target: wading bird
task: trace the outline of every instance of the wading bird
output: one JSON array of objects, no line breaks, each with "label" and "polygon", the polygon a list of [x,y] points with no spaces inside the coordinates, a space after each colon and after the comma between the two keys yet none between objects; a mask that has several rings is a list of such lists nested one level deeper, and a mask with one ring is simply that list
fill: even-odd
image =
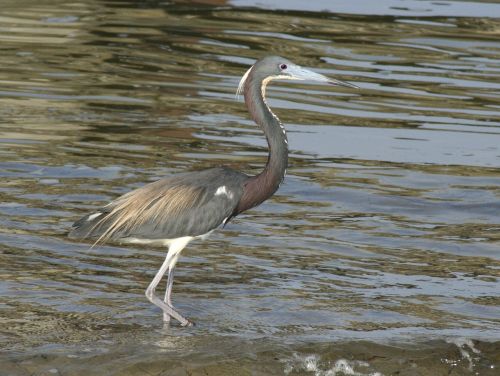
[{"label": "wading bird", "polygon": [[[237,215],[260,204],[275,193],[285,176],[288,160],[288,142],[283,125],[267,104],[265,94],[267,84],[272,80],[278,79],[295,80],[308,80],[323,83],[356,88],[355,85],[329,78],[305,69],[281,57],[269,56],[258,61],[245,73],[240,82],[237,93],[243,93],[248,110],[252,118],[262,129],[267,139],[269,150],[268,160],[263,171],[254,177],[222,166],[206,170],[175,175],[146,185],[119,197],[105,206],[75,222],[69,236],[77,239],[94,238],[96,243],[112,240],[131,243],[168,246],[168,253],[161,267],[145,292],[147,298],[154,304],[162,309],[164,321],[169,322],[171,318],[178,320],[182,326],[194,324],[174,309],[171,298],[175,266],[182,250],[193,240],[206,238],[213,230],[225,224]],[[163,301],[154,293],[163,275],[168,272],[166,293]]]}]

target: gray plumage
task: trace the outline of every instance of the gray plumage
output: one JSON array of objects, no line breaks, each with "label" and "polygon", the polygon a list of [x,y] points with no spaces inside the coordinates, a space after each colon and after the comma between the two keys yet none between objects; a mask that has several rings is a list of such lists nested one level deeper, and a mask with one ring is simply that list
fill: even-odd
[{"label": "gray plumage", "polygon": [[[164,321],[169,322],[171,318],[175,318],[184,326],[193,324],[177,312],[172,305],[171,298],[174,269],[181,251],[192,240],[203,237],[238,214],[258,205],[273,195],[285,177],[288,160],[288,144],[284,126],[266,103],[265,92],[268,83],[274,79],[310,80],[342,86],[355,87],[355,85],[332,79],[297,66],[288,60],[278,56],[270,56],[257,61],[244,75],[238,88],[238,93],[243,93],[248,110],[252,118],[263,129],[269,148],[269,156],[265,167],[262,172],[254,176],[248,176],[240,172],[224,167],[172,176],[146,185],[119,197],[107,205],[75,222],[69,236],[74,239],[92,239],[97,243],[109,240],[148,244],[160,244],[170,247],[165,260],[145,292],[149,300],[163,310]],[[163,301],[156,296],[155,290],[163,276],[168,271],[168,281],[165,297]]]},{"label": "gray plumage", "polygon": [[[243,191],[243,182],[250,177],[242,173],[228,168],[221,167],[197,172],[179,174],[156,181],[120,197],[103,207],[75,222],[69,237],[75,239],[84,238],[119,241],[121,239],[134,238],[154,240],[167,239],[173,239],[185,236],[195,237],[206,234],[218,227],[232,215],[237,206]],[[108,234],[105,233],[120,216],[124,217],[120,225]],[[153,213],[140,221],[136,221],[140,216],[139,209]],[[168,195],[174,193],[180,193],[183,197],[178,197],[176,202],[170,201]],[[162,201],[167,201],[168,205],[161,205]]]}]

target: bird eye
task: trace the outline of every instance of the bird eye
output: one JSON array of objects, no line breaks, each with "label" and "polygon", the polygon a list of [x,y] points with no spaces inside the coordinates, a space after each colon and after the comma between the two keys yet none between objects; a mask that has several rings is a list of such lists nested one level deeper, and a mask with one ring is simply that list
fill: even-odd
[{"label": "bird eye", "polygon": [[287,69],[287,65],[285,64],[280,64],[280,66],[279,66],[281,70],[283,70]]}]

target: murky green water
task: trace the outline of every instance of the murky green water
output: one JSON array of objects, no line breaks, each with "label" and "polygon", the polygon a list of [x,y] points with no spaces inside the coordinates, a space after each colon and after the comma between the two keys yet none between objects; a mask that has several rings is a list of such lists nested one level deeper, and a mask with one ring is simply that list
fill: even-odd
[{"label": "murky green water", "polygon": [[[498,375],[500,357],[500,18],[500,4],[482,2],[378,1],[205,1],[197,6],[188,2],[2,0],[0,11],[0,350],[0,375],[16,375]],[[265,163],[265,142],[234,95],[239,78],[257,57],[277,53],[325,74],[359,84],[359,91],[306,84],[275,83],[269,90],[270,103],[287,127],[292,153],[287,180],[273,199],[237,219],[207,241],[191,244],[178,265],[174,296],[175,305],[198,324],[195,328],[162,327],[161,314],[142,294],[163,260],[165,250],[112,244],[94,248],[65,238],[71,223],[85,213],[142,184],[176,172],[223,164],[255,174]]]}]

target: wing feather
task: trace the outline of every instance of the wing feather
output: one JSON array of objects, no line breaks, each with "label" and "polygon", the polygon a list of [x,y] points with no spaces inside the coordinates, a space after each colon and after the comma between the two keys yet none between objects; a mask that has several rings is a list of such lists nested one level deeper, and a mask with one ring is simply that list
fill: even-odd
[{"label": "wing feather", "polygon": [[181,185],[162,187],[163,180],[160,180],[128,193],[111,203],[112,208],[109,214],[98,221],[95,226],[98,227],[111,219],[111,223],[107,223],[107,228],[97,240],[96,243],[103,242],[113,237],[117,232],[126,233],[133,229],[145,224],[147,222],[155,222],[159,223],[164,221],[168,218],[177,216],[183,211],[194,207],[199,204],[200,198],[205,190],[201,187]]},{"label": "wing feather", "polygon": [[[101,208],[96,212],[88,215],[75,222],[69,236],[73,238],[97,238],[94,244],[101,243],[111,239],[118,239],[126,237],[132,237],[156,239],[164,239],[182,236],[194,236],[201,235],[217,227],[233,213],[242,194],[242,183],[247,176],[231,169],[221,168],[215,168],[199,172],[183,174],[159,180],[127,193]],[[217,194],[222,186],[230,190],[231,195]]]}]

